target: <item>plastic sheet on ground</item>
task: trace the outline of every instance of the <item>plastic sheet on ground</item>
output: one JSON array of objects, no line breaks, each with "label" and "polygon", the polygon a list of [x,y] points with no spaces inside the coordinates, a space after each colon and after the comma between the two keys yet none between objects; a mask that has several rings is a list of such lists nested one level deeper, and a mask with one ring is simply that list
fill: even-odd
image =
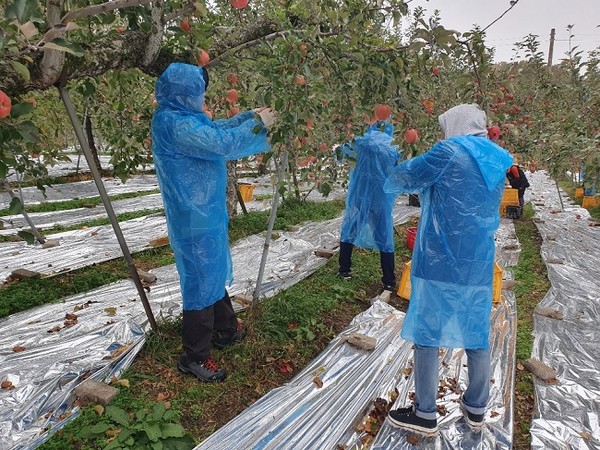
[{"label": "plastic sheet on ground", "polygon": [[[52,166],[46,165],[48,176],[53,177],[67,176],[76,173],[82,173],[91,172],[84,156],[76,154],[68,154],[69,161],[60,161]],[[99,154],[99,160],[102,168],[107,169],[113,167],[110,162],[111,156],[109,155]],[[12,182],[18,180],[14,173],[7,177],[8,181]],[[40,162],[44,163],[43,157],[40,157]],[[76,150],[73,147],[71,151]]]},{"label": "plastic sheet on ground", "polygon": [[[91,208],[79,208],[67,210],[35,213],[29,213],[28,216],[38,230],[43,230],[59,226],[65,227],[95,220],[107,218],[105,207],[101,204]],[[161,209],[163,205],[161,194],[148,194],[148,195],[127,199],[113,201],[112,205],[116,214],[149,210]],[[4,228],[0,230],[0,235],[11,235],[15,234],[22,229],[30,229],[22,215],[8,216],[0,217],[0,220],[4,222]]]},{"label": "plastic sheet on ground", "polygon": [[[50,276],[74,270],[97,263],[107,261],[121,257],[122,252],[113,230],[110,225],[74,230],[46,236],[48,240],[58,240],[61,245],[45,249],[39,244],[29,245],[23,241],[0,244],[0,282],[4,281],[15,269],[23,268],[46,276]],[[164,215],[151,215],[119,223],[129,249],[132,253],[141,251],[152,247],[151,241],[167,234],[167,229]]]},{"label": "plastic sheet on ground", "polygon": [[[559,196],[554,181],[548,178],[546,172],[537,172],[528,176],[531,186],[531,201],[536,214],[536,225],[543,239],[541,255],[546,265],[551,288],[538,306],[534,318],[534,344],[531,357],[538,359],[558,372],[558,384],[547,383],[536,378],[534,382],[536,399],[533,423],[531,429],[533,449],[600,449],[600,229],[590,217],[588,211],[573,204],[561,190],[565,208],[562,212]],[[540,308],[547,308],[561,312],[563,320],[553,319],[540,314]]]},{"label": "plastic sheet on ground", "polygon": [[[257,450],[363,448],[362,443],[370,440],[365,431],[356,431],[366,417],[376,398],[391,401],[393,388],[400,390],[396,406],[407,404],[409,391],[413,389],[413,377],[411,372],[412,344],[401,339],[400,331],[404,314],[377,300],[371,308],[357,316],[346,330],[336,337],[324,351],[306,368],[285,385],[270,392],[199,445],[196,450],[227,450],[238,448]],[[512,448],[513,420],[512,412],[516,330],[516,308],[514,294],[510,291],[503,291],[503,301],[493,309],[491,347],[493,360],[491,394],[484,430],[480,433],[473,432],[465,422],[459,409],[460,390],[465,388],[467,373],[465,366],[466,358],[463,350],[444,351],[440,368],[443,397],[437,401],[445,414],[440,416],[440,432],[436,438],[422,439],[417,446],[407,442],[407,433],[394,429],[385,423],[372,443],[371,449],[435,448],[440,449],[470,448],[489,449],[508,449]],[[520,251],[511,222],[503,221],[497,239],[498,255],[509,254],[513,262]],[[343,337],[353,332],[358,332],[377,338],[377,345],[374,351],[359,350],[346,344]],[[510,278],[512,273],[505,271],[505,277]],[[323,386],[315,382],[315,377],[319,378]],[[500,259],[502,266],[507,262]]]},{"label": "plastic sheet on ground", "polygon": [[[46,188],[45,194],[36,187],[30,187],[22,188],[21,192],[25,206],[36,204],[94,197],[100,197],[94,180],[77,182],[61,184],[57,184]],[[158,189],[158,185],[156,175],[149,174],[132,176],[124,184],[117,178],[103,178],[103,182],[108,195],[114,195],[128,193],[143,192]],[[0,192],[0,209],[5,209],[9,206],[11,199],[7,192]]]},{"label": "plastic sheet on ground", "polygon": [[[17,389],[0,391],[0,449],[33,449],[48,438],[47,428],[58,429],[79,411],[73,407],[72,389],[89,375],[96,380],[109,380],[129,366],[143,344],[144,334],[149,328],[145,314],[134,285],[130,280],[125,280],[66,299],[60,304],[47,305],[10,316],[0,322],[0,380],[10,380]],[[332,246],[338,241],[340,218],[319,224],[308,224],[296,232],[284,232],[270,244],[271,256],[268,260],[264,276],[263,295],[267,297],[311,274],[328,260],[314,255],[314,250],[320,245]],[[174,264],[151,271],[159,277],[147,295],[155,315],[160,318],[172,318],[181,314],[181,299],[178,275]],[[248,293],[247,288],[254,283],[258,269],[257,259],[249,260],[246,255],[257,242],[261,250],[265,238],[249,239],[233,244],[231,251],[236,282],[230,289],[231,294]],[[395,221],[401,222],[419,213],[417,209],[398,204],[395,213]],[[76,323],[65,322],[67,313],[77,315]],[[13,348],[21,346],[26,350],[14,353]],[[242,309],[242,305],[236,304],[236,310]]]},{"label": "plastic sheet on ground", "polygon": [[[51,276],[120,257],[122,253],[111,225],[103,225],[58,233],[46,236],[47,240],[58,240],[60,245],[56,247],[44,248],[38,243],[30,246],[24,241],[6,243],[0,244],[0,282],[4,281],[14,270],[22,268],[39,273],[43,276]],[[141,251],[152,247],[151,241],[167,235],[167,229],[164,215],[156,214],[126,221],[119,223],[129,248],[132,253]],[[399,198],[395,212],[395,221],[403,220],[410,215],[419,214],[418,210],[399,204],[403,198]],[[251,245],[260,245],[255,242]]]}]

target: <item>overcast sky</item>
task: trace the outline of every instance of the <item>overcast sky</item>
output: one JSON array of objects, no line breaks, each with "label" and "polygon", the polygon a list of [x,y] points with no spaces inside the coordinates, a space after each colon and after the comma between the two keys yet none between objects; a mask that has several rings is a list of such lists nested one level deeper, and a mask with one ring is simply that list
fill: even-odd
[{"label": "overcast sky", "polygon": [[[546,61],[547,57],[551,29],[556,28],[556,37],[553,60],[554,64],[563,58],[569,47],[567,25],[574,25],[572,45],[578,45],[580,50],[587,52],[600,47],[600,0],[519,0],[517,5],[487,31],[487,44],[496,48],[495,61],[509,61],[514,55],[514,43],[520,41],[528,34],[538,35]],[[454,29],[461,32],[468,31],[475,24],[485,27],[510,7],[509,0],[413,0],[408,4],[411,8],[422,6],[431,13],[436,9],[441,11],[442,25],[446,28]]]}]

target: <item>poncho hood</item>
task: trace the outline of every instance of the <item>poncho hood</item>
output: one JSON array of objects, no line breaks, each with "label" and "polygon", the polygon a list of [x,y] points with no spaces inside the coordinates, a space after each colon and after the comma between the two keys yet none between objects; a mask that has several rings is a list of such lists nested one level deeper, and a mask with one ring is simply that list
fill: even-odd
[{"label": "poncho hood", "polygon": [[[487,138],[486,113],[474,104],[462,104],[450,109],[443,114],[439,116],[439,123],[444,133],[446,139],[459,143],[475,160],[481,172],[488,190],[492,191],[504,177],[505,168],[512,164],[512,159],[507,151],[497,145]],[[465,136],[477,136],[481,139],[470,139]]]},{"label": "poncho hood", "polygon": [[159,107],[167,106],[174,109],[189,110],[196,112],[202,112],[205,92],[205,84],[201,68],[197,66],[181,63],[172,63],[169,66],[158,79],[156,84],[155,93]]}]

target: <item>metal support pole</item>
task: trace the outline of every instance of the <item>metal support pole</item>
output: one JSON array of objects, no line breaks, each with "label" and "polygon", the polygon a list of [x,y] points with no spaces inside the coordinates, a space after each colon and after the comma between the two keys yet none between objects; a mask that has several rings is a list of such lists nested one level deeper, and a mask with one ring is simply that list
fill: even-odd
[{"label": "metal support pole", "polygon": [[[273,199],[269,220],[267,232],[264,245],[255,289],[253,295],[253,308],[257,305],[260,294],[260,290],[265,267],[270,245],[274,223],[275,222],[280,195],[278,186],[276,186]],[[282,181],[284,168],[288,162],[288,153],[286,148],[283,155],[282,160],[278,168],[278,184]]]},{"label": "metal support pole", "polygon": [[84,155],[89,166],[96,185],[114,231],[130,271],[132,277],[143,305],[150,324],[153,331],[157,332],[158,328],[143,286],[140,279],[117,219],[113,208],[102,181],[101,176],[95,164],[86,138],[81,125],[79,121],[69,94],[65,87],[61,85],[58,89],[70,120]]}]

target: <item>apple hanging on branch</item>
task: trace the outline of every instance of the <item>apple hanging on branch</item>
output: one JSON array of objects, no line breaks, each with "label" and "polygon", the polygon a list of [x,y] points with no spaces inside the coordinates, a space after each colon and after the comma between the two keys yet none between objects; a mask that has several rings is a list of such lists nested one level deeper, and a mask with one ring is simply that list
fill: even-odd
[{"label": "apple hanging on branch", "polygon": [[240,10],[246,8],[249,3],[249,0],[231,0],[231,4],[234,9],[236,9]]},{"label": "apple hanging on branch", "polygon": [[388,105],[384,104],[379,104],[375,106],[374,111],[374,116],[376,120],[381,121],[387,120],[391,114],[391,109]]},{"label": "apple hanging on branch", "polygon": [[419,135],[417,130],[412,128],[406,130],[403,136],[405,142],[409,144],[413,144],[417,142],[419,139]]},{"label": "apple hanging on branch", "polygon": [[3,119],[9,116],[11,111],[12,107],[11,99],[8,96],[4,91],[0,90],[0,119]]}]

